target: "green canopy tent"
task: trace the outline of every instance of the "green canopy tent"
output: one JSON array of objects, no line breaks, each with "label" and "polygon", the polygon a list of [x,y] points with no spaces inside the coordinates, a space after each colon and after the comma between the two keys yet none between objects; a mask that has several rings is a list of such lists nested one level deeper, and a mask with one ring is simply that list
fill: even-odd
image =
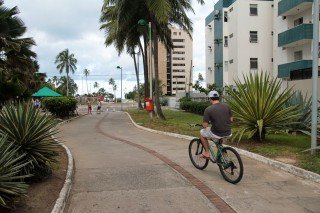
[{"label": "green canopy tent", "polygon": [[58,93],[54,91],[47,87],[44,87],[42,88],[32,95],[32,97],[56,97],[63,96]]}]

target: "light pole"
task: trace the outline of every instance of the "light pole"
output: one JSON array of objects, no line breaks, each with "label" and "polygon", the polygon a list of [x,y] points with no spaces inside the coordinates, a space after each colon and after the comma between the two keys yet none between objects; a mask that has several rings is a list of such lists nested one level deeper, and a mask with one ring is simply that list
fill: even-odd
[{"label": "light pole", "polygon": [[122,97],[122,67],[118,66],[117,65],[117,69],[120,69],[121,73],[121,111],[123,111]]},{"label": "light pole", "polygon": [[152,45],[151,26],[151,22],[148,23],[148,26],[147,23],[144,19],[140,19],[138,22],[139,25],[142,26],[147,26],[147,27],[148,29],[149,48],[149,58],[148,62],[149,74],[149,84],[150,96],[151,100],[153,98],[153,94],[152,90],[153,90],[152,86],[153,82],[153,73],[151,68],[152,66]]},{"label": "light pole", "polygon": [[319,55],[318,57],[319,43],[319,0],[314,0],[313,7],[313,59],[312,80],[312,120],[311,125],[312,123],[311,130],[311,153],[314,154],[317,144],[317,108],[318,103],[317,98],[317,90],[318,70],[319,70],[318,65]]}]

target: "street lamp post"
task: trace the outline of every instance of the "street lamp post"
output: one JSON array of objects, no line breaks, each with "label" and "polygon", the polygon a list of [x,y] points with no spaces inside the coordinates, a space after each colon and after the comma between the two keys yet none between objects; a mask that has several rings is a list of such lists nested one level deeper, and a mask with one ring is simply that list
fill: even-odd
[{"label": "street lamp post", "polygon": [[142,26],[147,26],[147,27],[148,29],[149,48],[149,58],[148,62],[149,74],[149,84],[150,96],[151,100],[153,98],[153,94],[152,90],[153,90],[152,86],[153,82],[153,73],[151,68],[152,66],[152,45],[151,26],[151,22],[148,23],[148,26],[147,23],[144,19],[140,19],[138,22],[139,25]]},{"label": "street lamp post", "polygon": [[123,107],[122,98],[122,67],[118,66],[117,65],[117,69],[120,69],[121,73],[121,111],[123,111]]},{"label": "street lamp post", "polygon": [[317,145],[317,108],[318,103],[317,98],[317,90],[318,70],[319,70],[318,65],[319,55],[318,57],[319,43],[319,0],[314,0],[313,7],[313,59],[312,80],[312,116],[311,145],[311,153],[315,154],[315,149]]}]

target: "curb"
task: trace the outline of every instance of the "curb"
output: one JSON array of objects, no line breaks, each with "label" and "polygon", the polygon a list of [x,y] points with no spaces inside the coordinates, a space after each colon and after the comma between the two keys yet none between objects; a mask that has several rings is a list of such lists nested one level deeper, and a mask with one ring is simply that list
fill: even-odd
[{"label": "curb", "polygon": [[[280,169],[287,172],[302,178],[318,183],[320,183],[320,175],[313,172],[308,171],[295,166],[280,162],[260,155],[241,149],[234,147],[233,148],[240,154],[268,165],[269,165],[275,168]],[[158,134],[170,136],[182,139],[189,140],[189,141],[193,139],[195,137],[190,136],[173,133],[160,131],[151,129],[141,126],[134,122],[129,113],[125,112],[127,114],[134,126],[140,129]]]},{"label": "curb", "polygon": [[[60,142],[55,138],[53,138],[58,144],[64,148],[67,154],[68,158],[68,165],[67,172],[64,184],[59,194],[59,196],[55,203],[55,204],[51,212],[52,213],[63,213],[71,190],[73,177],[74,173],[74,160],[71,152],[67,146],[61,142]],[[58,127],[67,123],[75,119],[82,117],[83,116],[78,116],[74,118],[72,118],[70,119],[57,124],[56,127]]]}]

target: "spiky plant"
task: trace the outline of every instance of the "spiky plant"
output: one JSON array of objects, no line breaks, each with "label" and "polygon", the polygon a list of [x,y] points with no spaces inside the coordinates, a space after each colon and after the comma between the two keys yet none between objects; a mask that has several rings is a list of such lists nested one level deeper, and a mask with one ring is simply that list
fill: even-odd
[{"label": "spiky plant", "polygon": [[[286,105],[287,106],[291,106],[298,105],[300,113],[300,117],[298,119],[298,123],[291,126],[293,132],[294,131],[300,131],[309,134],[311,134],[311,130],[312,110],[312,101],[311,97],[307,97],[307,95],[303,96],[304,95],[300,91],[296,91],[293,95],[288,101]],[[320,120],[318,119],[318,123],[317,134],[320,135]],[[320,115],[320,108],[319,106],[317,110],[318,117],[319,119]]]},{"label": "spiky plant", "polygon": [[23,175],[33,174],[35,179],[41,179],[51,173],[51,164],[56,161],[56,157],[59,153],[56,151],[57,143],[50,137],[56,133],[56,131],[50,131],[55,127],[56,123],[51,117],[45,114],[40,114],[40,111],[28,104],[20,103],[16,105],[7,105],[0,113],[0,134],[7,135],[9,141],[13,143],[15,148],[17,148],[19,155],[24,155],[23,159],[27,162],[30,161],[30,164],[26,165],[22,170]]},{"label": "spiky plant", "polygon": [[235,130],[234,134],[234,138],[238,138],[239,142],[244,134],[249,138],[253,138],[260,141],[264,139],[266,132],[272,130],[277,131],[282,130],[288,126],[296,122],[299,116],[298,108],[296,105],[287,107],[285,105],[292,95],[291,89],[282,90],[280,80],[271,77],[267,74],[262,72],[260,73],[251,73],[244,77],[244,82],[236,81],[237,91],[231,88],[227,88],[227,95],[226,99],[233,112]]},{"label": "spiky plant", "polygon": [[14,148],[13,144],[7,141],[7,136],[0,135],[0,140],[0,211],[1,207],[8,208],[12,207],[13,202],[14,198],[25,194],[27,189],[28,185],[22,181],[25,177],[30,177],[30,175],[20,175],[20,172],[23,167],[27,166],[30,162],[23,161],[26,154],[19,155],[18,152],[19,152],[18,147]]}]

